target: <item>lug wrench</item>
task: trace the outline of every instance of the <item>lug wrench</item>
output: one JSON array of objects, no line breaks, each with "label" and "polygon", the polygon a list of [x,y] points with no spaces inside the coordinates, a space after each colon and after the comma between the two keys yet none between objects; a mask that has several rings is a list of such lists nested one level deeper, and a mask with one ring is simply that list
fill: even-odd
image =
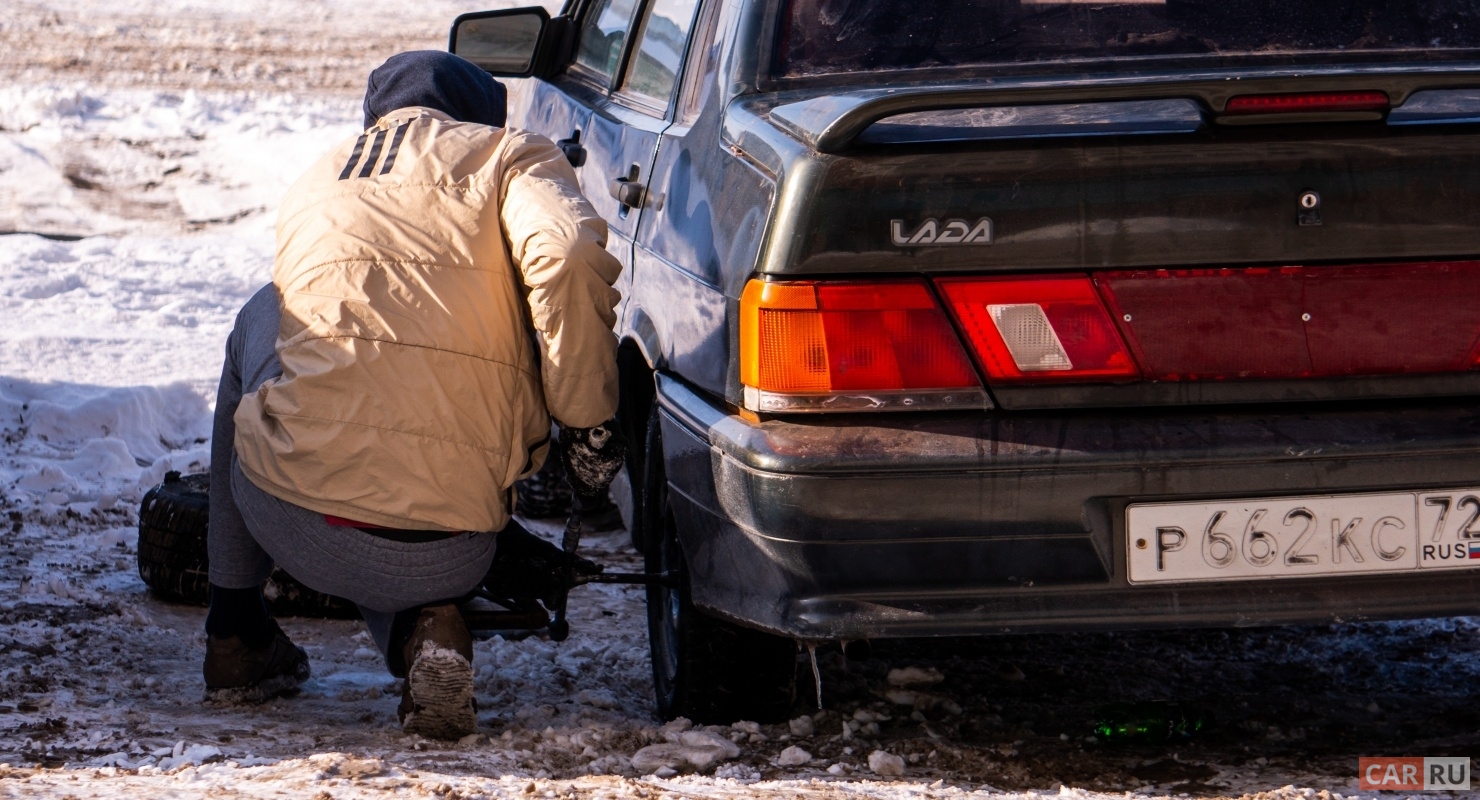
[{"label": "lug wrench", "polygon": [[578,584],[575,568],[575,555],[579,547],[582,527],[580,494],[573,492],[571,512],[568,518],[562,538],[562,550],[565,556],[562,571],[563,585],[555,605],[554,614],[548,626],[550,639],[554,641],[564,641],[569,635],[569,624],[567,618],[567,607],[570,590]]}]

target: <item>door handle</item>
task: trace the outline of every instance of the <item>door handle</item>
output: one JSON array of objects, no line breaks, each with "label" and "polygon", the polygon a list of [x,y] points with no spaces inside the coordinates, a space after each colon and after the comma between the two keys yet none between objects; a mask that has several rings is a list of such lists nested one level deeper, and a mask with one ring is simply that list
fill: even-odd
[{"label": "door handle", "polygon": [[635,164],[630,167],[626,176],[614,178],[609,183],[609,193],[625,208],[640,207],[643,203],[646,186],[639,182],[640,170],[639,166]]},{"label": "door handle", "polygon": [[581,131],[577,127],[569,138],[558,140],[555,144],[564,154],[566,158],[573,168],[582,167],[586,161],[587,152],[581,143]]}]

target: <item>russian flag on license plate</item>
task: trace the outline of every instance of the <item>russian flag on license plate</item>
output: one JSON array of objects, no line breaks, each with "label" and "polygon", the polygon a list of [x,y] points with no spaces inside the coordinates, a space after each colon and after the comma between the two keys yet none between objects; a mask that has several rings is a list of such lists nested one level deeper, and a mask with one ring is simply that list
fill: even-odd
[{"label": "russian flag on license plate", "polygon": [[1480,542],[1470,542],[1468,545],[1468,557],[1471,559],[1480,559]]}]

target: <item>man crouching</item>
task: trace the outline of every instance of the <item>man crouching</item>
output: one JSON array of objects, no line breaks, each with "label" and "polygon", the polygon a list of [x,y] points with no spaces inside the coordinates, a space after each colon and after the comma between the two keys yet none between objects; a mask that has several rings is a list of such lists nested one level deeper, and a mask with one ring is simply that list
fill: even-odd
[{"label": "man crouching", "polygon": [[622,441],[614,434],[617,387],[613,325],[619,263],[605,250],[606,226],[587,203],[561,150],[537,134],[504,129],[504,88],[471,63],[447,53],[425,51],[396,55],[371,74],[364,107],[366,130],[323,157],[290,190],[279,211],[273,281],[245,305],[229,338],[215,415],[212,486],[209,535],[211,602],[204,672],[208,701],[258,701],[294,689],[309,677],[307,657],[269,617],[261,589],[275,562],[306,586],[356,602],[393,675],[407,678],[399,711],[405,731],[445,739],[475,731],[471,636],[454,602],[471,593],[489,571],[500,532],[510,523],[512,483],[538,469],[548,451],[551,415],[561,428],[561,452],[578,493],[602,493],[621,461]]}]

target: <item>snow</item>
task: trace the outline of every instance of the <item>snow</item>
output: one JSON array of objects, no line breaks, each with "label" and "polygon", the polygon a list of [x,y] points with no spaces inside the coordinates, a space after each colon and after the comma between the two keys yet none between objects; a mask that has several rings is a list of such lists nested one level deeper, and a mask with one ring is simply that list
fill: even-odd
[{"label": "snow", "polygon": [[785,767],[794,767],[809,763],[813,757],[811,753],[800,747],[793,745],[786,748],[781,752],[777,758],[777,765]]},{"label": "snow", "polygon": [[0,172],[7,176],[0,194],[0,229],[70,235],[109,233],[174,232],[253,217],[250,230],[267,233],[282,188],[360,120],[358,110],[341,101],[255,92],[211,94],[194,91],[106,90],[80,85],[9,86],[0,91],[0,129],[17,132],[0,140]]},{"label": "snow", "polygon": [[916,666],[891,669],[887,676],[887,680],[890,685],[899,687],[937,684],[943,681],[944,677],[938,670],[931,668],[923,668]]},{"label": "snow", "polygon": [[[669,777],[680,772],[707,772],[713,770],[718,763],[739,757],[742,751],[736,743],[714,731],[686,729],[691,725],[688,720],[681,718],[664,726],[663,733],[666,742],[645,746],[632,755],[631,761],[633,769],[642,774],[656,774],[662,777]],[[746,733],[741,726],[736,729]]]},{"label": "snow", "polygon": [[887,777],[895,777],[902,776],[905,771],[905,761],[902,757],[880,750],[876,750],[869,754],[867,763],[870,770],[877,775]]},{"label": "snow", "polygon": [[[161,0],[131,11],[97,0],[16,0],[0,23],[0,42],[12,55],[0,68],[0,248],[0,796],[383,797],[407,792],[445,797],[1083,798],[1260,792],[1260,800],[1329,800],[1353,795],[1355,752],[1306,757],[1302,748],[1342,730],[1370,729],[1359,743],[1393,744],[1370,730],[1430,730],[1433,748],[1461,751],[1474,741],[1453,690],[1480,680],[1480,625],[1464,619],[1264,634],[1004,639],[978,649],[905,652],[860,665],[818,650],[830,706],[777,725],[696,726],[653,719],[643,590],[614,584],[583,587],[571,598],[572,637],[558,644],[539,636],[486,637],[474,645],[479,733],[451,744],[402,735],[394,713],[399,691],[359,622],[289,619],[283,628],[309,652],[315,676],[298,696],[244,709],[202,706],[203,610],[153,601],[134,572],[139,498],[167,472],[209,469],[210,415],[224,342],[236,309],[270,276],[273,210],[291,180],[333,143],[359,129],[357,87],[370,67],[398,48],[440,46],[447,20],[482,4],[435,0],[410,7],[385,0]],[[1243,703],[1230,744],[1111,752],[1082,736],[1097,691],[1151,698],[1178,682]],[[588,538],[582,553],[618,569],[641,568],[618,532]],[[1309,688],[1305,675],[1339,675],[1342,689]],[[1457,721],[1445,728],[1429,719],[1444,709]],[[1000,792],[988,781],[1033,791]],[[1082,705],[1054,706],[1060,694]]]}]

